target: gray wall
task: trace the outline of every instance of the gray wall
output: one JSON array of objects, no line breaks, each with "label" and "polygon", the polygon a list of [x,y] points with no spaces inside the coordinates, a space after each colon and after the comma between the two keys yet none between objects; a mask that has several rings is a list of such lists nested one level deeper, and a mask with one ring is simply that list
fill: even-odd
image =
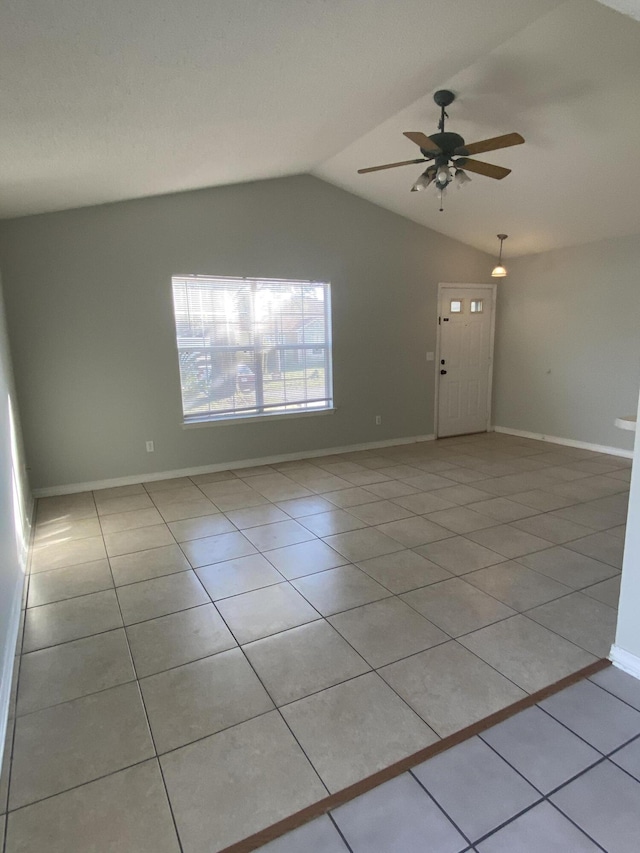
[{"label": "gray wall", "polygon": [[[424,353],[435,348],[437,282],[442,281],[485,282],[493,261],[487,255],[431,231],[310,176],[297,176],[0,222],[0,260],[3,269],[16,377],[34,489],[261,457],[271,455],[433,433],[434,370]],[[186,430],[181,428],[181,402],[170,287],[171,275],[188,273],[318,279],[332,282],[335,399],[338,411],[332,416]],[[155,454],[144,452],[147,438],[155,441]],[[375,414],[382,415],[382,426],[375,427]]]},{"label": "gray wall", "polygon": [[0,281],[0,763],[4,744],[4,734],[9,701],[20,605],[25,567],[31,505],[22,456],[19,419],[16,404],[6,330],[4,308],[2,298],[2,286]]},{"label": "gray wall", "polygon": [[619,430],[613,424],[615,417],[636,412],[640,369],[640,237],[630,236],[506,261],[510,275],[498,285],[494,419],[496,425],[630,450],[633,446],[633,434]]}]

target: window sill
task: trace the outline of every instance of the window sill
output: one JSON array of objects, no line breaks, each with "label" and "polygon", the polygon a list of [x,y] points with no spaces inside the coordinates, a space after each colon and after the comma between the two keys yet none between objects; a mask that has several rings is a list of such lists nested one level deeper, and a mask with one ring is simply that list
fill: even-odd
[{"label": "window sill", "polygon": [[231,425],[237,425],[241,423],[260,422],[264,422],[331,415],[336,412],[336,407],[309,411],[240,416],[234,416],[216,419],[206,419],[181,423],[182,429],[192,429]]}]

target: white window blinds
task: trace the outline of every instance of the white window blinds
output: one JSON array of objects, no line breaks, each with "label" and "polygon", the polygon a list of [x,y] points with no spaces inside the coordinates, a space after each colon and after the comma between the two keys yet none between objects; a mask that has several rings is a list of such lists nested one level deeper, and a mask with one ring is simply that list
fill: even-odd
[{"label": "white window blinds", "polygon": [[330,283],[304,281],[242,279],[202,276],[174,276],[172,282],[177,341],[185,422],[332,408]]}]

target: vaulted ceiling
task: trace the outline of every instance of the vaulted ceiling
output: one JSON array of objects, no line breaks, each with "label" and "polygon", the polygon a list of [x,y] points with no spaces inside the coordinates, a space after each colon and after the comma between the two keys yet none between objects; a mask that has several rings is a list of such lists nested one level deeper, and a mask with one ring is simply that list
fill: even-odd
[{"label": "vaulted ceiling", "polygon": [[[640,172],[635,155],[640,134],[640,23],[593,0],[288,0],[119,0],[5,0],[0,9],[0,217],[10,217],[202,187],[309,172],[408,218],[482,249],[495,251],[498,231],[509,233],[508,252],[515,255],[640,231]],[[438,88],[451,88],[458,96],[449,110],[449,127],[470,141],[518,130],[527,144],[481,156],[514,170],[503,182],[476,176],[463,190],[450,189],[441,214],[433,191],[409,193],[420,165],[358,176],[357,168],[420,156],[402,131],[435,132],[438,112],[431,95]],[[612,0],[610,5],[633,6],[635,0]]]}]

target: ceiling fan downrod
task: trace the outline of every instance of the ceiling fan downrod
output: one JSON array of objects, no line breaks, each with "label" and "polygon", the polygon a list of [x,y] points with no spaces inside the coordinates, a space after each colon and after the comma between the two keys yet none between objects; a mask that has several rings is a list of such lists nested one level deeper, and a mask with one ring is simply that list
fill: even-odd
[{"label": "ceiling fan downrod", "polygon": [[445,129],[445,119],[449,117],[446,111],[446,107],[450,105],[455,99],[455,94],[448,90],[437,90],[433,97],[435,102],[441,109],[441,113],[440,120],[438,124],[438,128],[441,133],[444,133]]}]

